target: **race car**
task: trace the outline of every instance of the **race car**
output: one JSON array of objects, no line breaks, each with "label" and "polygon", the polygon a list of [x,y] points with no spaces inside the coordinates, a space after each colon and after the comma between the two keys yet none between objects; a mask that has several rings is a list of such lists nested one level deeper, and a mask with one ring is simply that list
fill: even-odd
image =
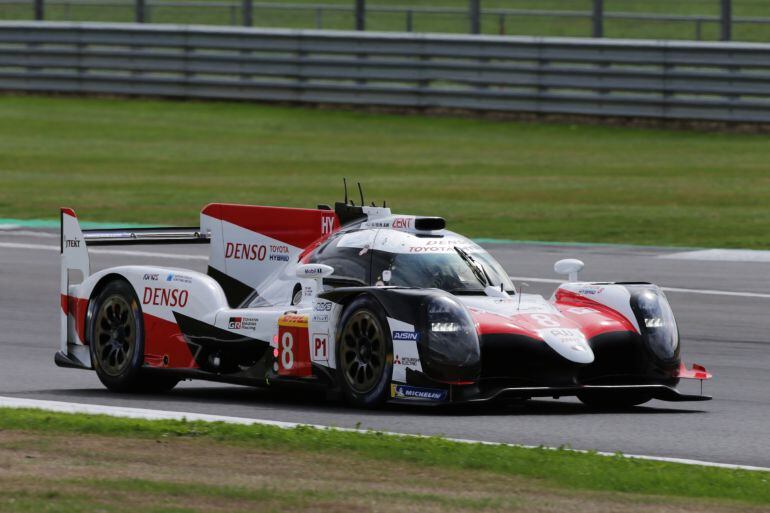
[{"label": "race car", "polygon": [[[518,292],[504,269],[480,244],[446,229],[444,218],[394,214],[386,207],[356,205],[348,201],[306,209],[214,203],[202,208],[199,227],[81,230],[74,210],[61,208],[61,341],[54,360],[58,366],[95,370],[103,385],[115,392],[157,392],[171,390],[180,380],[197,379],[264,387],[299,385],[318,388],[357,407],[373,408],[388,402],[435,404],[573,396],[594,407],[626,407],[657,399],[669,401],[703,401],[710,396],[682,394],[676,387],[681,378],[705,380],[712,377],[702,366],[686,367],[680,359],[679,329],[661,288],[649,283],[590,283],[577,281],[582,262],[570,259],[557,262],[554,269],[570,277],[549,298]],[[207,273],[163,266],[129,265],[90,272],[88,248],[103,244],[197,244],[210,245]]]}]

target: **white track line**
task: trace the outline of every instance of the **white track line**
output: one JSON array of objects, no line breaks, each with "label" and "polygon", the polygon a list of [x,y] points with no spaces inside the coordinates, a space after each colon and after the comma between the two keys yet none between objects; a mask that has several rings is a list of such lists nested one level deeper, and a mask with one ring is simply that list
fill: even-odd
[{"label": "white track line", "polygon": [[26,230],[11,229],[16,225],[0,225],[0,233],[4,236],[22,236],[26,237],[49,238],[58,238],[61,236],[57,233],[49,232],[42,232]]},{"label": "white track line", "polygon": [[[124,250],[93,249],[89,249],[89,253],[98,254],[146,257],[152,257],[183,260],[194,260],[205,261],[210,258],[206,255],[191,255],[168,253],[142,251]],[[56,246],[24,243],[20,243],[0,242],[0,248],[19,249],[26,249],[52,251],[60,251],[60,247]]]},{"label": "white track line", "polygon": [[[191,255],[142,251],[99,249],[89,249],[90,253],[97,254],[160,258],[181,260],[206,261],[210,258],[206,255]],[[663,291],[669,292],[693,294],[770,299],[770,294],[757,293],[700,289],[661,287]],[[23,243],[0,242],[0,248],[41,250],[50,251],[60,251],[59,246]],[[511,276],[510,278],[515,281],[523,281],[527,282],[561,284],[564,280],[531,277]]]},{"label": "white track line", "polygon": [[[757,298],[770,299],[770,294],[761,293],[729,291],[702,289],[676,288],[669,287],[660,287],[663,291],[668,292],[692,294],[725,296]],[[538,283],[561,284],[566,282],[564,280],[554,279],[549,279],[532,277],[510,276],[511,280],[515,282],[533,282]]]},{"label": "white track line", "polygon": [[[100,405],[31,399],[0,396],[0,408],[11,408],[15,409],[28,408],[55,412],[100,415],[106,415],[114,417],[151,420],[178,420],[212,422],[245,425],[265,425],[288,429],[304,426],[317,429],[372,434],[372,430],[339,427],[269,420],[195,413]],[[640,455],[624,455],[627,458],[720,468],[770,472],[770,468],[703,461],[690,459]],[[571,449],[560,449],[549,447],[514,444],[455,438],[444,438],[447,440],[460,443],[469,443],[486,445],[516,447],[530,449],[567,450],[580,453],[591,453],[611,457],[618,457],[616,452],[600,452]],[[390,436],[427,438],[431,436],[418,434],[374,431],[379,434]]]}]

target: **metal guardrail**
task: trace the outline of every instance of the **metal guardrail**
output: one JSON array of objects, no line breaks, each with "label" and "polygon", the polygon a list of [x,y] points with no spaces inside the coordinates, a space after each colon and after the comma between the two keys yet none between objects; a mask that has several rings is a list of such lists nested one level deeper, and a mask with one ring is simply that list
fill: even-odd
[{"label": "metal guardrail", "polygon": [[452,20],[454,30],[443,26],[442,31],[458,32],[507,34],[521,29],[522,20],[568,20],[579,23],[572,30],[576,32],[585,31],[585,36],[604,37],[607,24],[635,22],[645,24],[650,30],[645,37],[657,39],[655,27],[676,23],[676,34],[667,33],[667,38],[703,40],[715,37],[722,40],[733,40],[733,28],[750,26],[767,27],[766,40],[770,41],[770,16],[739,16],[734,14],[733,0],[711,0],[712,5],[703,4],[709,13],[682,14],[659,12],[627,12],[605,10],[605,0],[583,0],[584,10],[485,7],[481,0],[467,0],[468,6],[450,7],[379,4],[358,0],[350,0],[346,3],[325,3],[265,2],[249,0],[0,0],[0,16],[4,6],[20,9],[27,8],[30,18],[39,21],[93,21],[88,16],[98,16],[93,10],[98,9],[99,21],[174,22],[189,22],[192,15],[197,23],[204,23],[252,26],[265,26],[271,14],[293,15],[292,27],[324,29],[364,29],[373,22],[388,19],[393,30],[413,32],[417,18],[422,28],[432,32],[429,19]]},{"label": "metal guardrail", "polygon": [[414,108],[435,108],[770,123],[770,44],[734,43],[696,43],[664,41],[443,35],[130,24],[27,22],[0,22],[0,90],[61,93],[139,95],[181,98],[203,98],[349,104]]}]

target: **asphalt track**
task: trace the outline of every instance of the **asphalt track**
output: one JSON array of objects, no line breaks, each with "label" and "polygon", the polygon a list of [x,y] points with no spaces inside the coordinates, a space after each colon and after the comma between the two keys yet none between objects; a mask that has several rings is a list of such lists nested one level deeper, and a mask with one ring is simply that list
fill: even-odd
[{"label": "asphalt track", "polygon": [[[381,411],[357,411],[333,402],[319,402],[315,397],[279,394],[257,389],[187,381],[169,394],[154,397],[117,395],[104,391],[94,373],[58,368],[52,363],[58,342],[58,233],[5,230],[0,232],[0,396],[8,396],[212,414],[424,434],[440,434],[457,438],[536,445],[557,446],[770,467],[770,259],[735,256],[736,261],[724,261],[732,255],[709,255],[706,259],[672,258],[682,253],[671,249],[607,246],[564,246],[521,244],[492,245],[488,246],[519,284],[527,281],[526,291],[550,295],[555,286],[552,262],[565,257],[581,258],[587,265],[580,278],[588,280],[647,280],[665,286],[677,317],[683,341],[684,360],[704,364],[716,377],[705,385],[705,392],[714,396],[714,401],[698,403],[668,403],[656,401],[618,413],[595,412],[570,399],[530,401],[522,405],[492,406],[457,409],[389,407]],[[152,263],[203,270],[206,247],[131,247],[124,248],[98,248],[91,251],[92,270],[125,263]],[[698,383],[683,383],[685,392],[697,392]]]}]

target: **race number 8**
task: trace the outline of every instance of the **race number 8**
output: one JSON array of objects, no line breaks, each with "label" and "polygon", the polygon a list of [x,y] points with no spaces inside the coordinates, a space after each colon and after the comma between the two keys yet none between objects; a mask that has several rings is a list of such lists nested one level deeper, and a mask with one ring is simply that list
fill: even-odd
[{"label": "race number 8", "polygon": [[293,345],[294,343],[293,338],[291,332],[287,331],[282,334],[281,340],[281,363],[284,369],[291,369],[294,365]]}]

